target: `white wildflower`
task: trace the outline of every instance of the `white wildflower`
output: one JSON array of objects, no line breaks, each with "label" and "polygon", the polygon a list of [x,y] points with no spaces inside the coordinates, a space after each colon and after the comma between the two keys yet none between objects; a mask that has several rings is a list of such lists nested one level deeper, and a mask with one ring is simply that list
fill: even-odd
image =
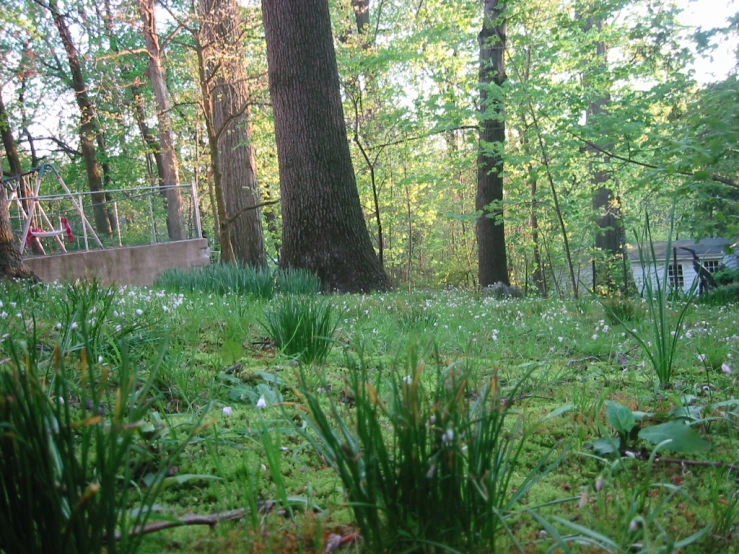
[{"label": "white wildflower", "polygon": [[451,443],[454,439],[454,432],[452,429],[448,429],[442,436],[442,444],[446,444]]}]

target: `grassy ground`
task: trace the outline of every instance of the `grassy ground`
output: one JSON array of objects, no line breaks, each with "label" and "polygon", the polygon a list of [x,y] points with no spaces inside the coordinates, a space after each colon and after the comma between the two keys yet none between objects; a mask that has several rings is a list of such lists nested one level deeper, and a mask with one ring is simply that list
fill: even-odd
[{"label": "grassy ground", "polygon": [[[527,430],[520,454],[508,468],[513,494],[546,454],[559,462],[507,511],[498,533],[497,550],[601,552],[737,552],[739,505],[736,474],[719,465],[738,464],[739,409],[736,403],[739,368],[739,327],[736,307],[691,306],[677,340],[672,381],[661,388],[645,350],[597,300],[566,301],[533,299],[497,300],[459,291],[402,293],[329,297],[337,322],[334,347],[324,362],[307,366],[280,352],[262,324],[282,300],[125,288],[116,290],[108,314],[92,324],[100,333],[94,361],[113,370],[118,359],[113,343],[125,338],[131,361],[146,372],[165,351],[154,385],[158,395],[147,424],[165,428],[169,438],[180,436],[195,417],[209,424],[167,468],[172,479],[156,503],[170,516],[207,515],[245,508],[245,517],[213,526],[187,526],[149,534],[142,545],[143,552],[328,552],[332,534],[343,538],[342,551],[373,550],[361,537],[355,513],[347,503],[347,488],[325,453],[319,453],[300,430],[308,394],[346,421],[352,421],[359,406],[351,378],[359,365],[373,384],[395,381],[399,390],[414,379],[432,396],[441,373],[453,371],[466,377],[466,406],[474,404],[476,391],[493,381],[510,412],[504,433],[517,439]],[[52,358],[54,345],[70,333],[75,305],[68,288],[42,285],[31,290],[13,285],[1,291],[0,335],[9,335],[0,346],[0,359],[7,359],[9,340],[25,340],[35,324],[40,362]],[[711,446],[672,451],[669,442],[656,447],[632,430],[619,437],[610,416],[616,405],[647,414],[639,423],[642,429],[682,419]],[[638,299],[616,306],[628,326],[650,347],[654,339],[647,304]],[[394,551],[445,551],[399,532]],[[606,436],[618,452],[601,456],[592,445]],[[423,527],[423,522],[399,521],[390,526],[405,532]],[[69,364],[79,364],[79,350],[68,349]],[[468,542],[457,550],[480,552],[486,549]],[[527,381],[514,398],[505,398],[528,375]],[[677,312],[670,310],[669,323],[675,330]],[[392,435],[392,427],[383,419],[383,433]]]}]

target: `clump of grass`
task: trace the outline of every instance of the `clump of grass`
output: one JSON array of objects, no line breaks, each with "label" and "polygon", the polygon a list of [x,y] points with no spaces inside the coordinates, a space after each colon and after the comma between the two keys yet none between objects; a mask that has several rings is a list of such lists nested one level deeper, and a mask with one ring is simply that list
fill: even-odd
[{"label": "clump of grass", "polygon": [[[428,370],[412,350],[406,366],[385,376],[370,372],[362,361],[350,363],[349,391],[355,405],[352,415],[344,414],[335,403],[324,407],[302,374],[301,393],[306,405],[304,419],[310,432],[300,432],[338,473],[358,524],[372,551],[433,551],[442,544],[446,550],[494,552],[517,507],[540,479],[554,469],[560,461],[551,450],[528,471],[519,464],[529,436],[522,419],[512,408],[526,381],[527,376],[505,395],[496,376],[478,388],[473,386],[467,369],[454,365],[433,371],[436,386],[427,388]],[[524,551],[514,537],[509,535],[517,550]]]},{"label": "clump of grass", "polygon": [[233,293],[239,295],[268,299],[274,297],[274,281],[270,271],[237,264],[213,264],[206,267],[183,270],[179,269],[171,269],[159,274],[153,285],[174,292],[210,292],[220,294]]},{"label": "clump of grass", "polygon": [[334,344],[334,336],[338,323],[338,318],[333,305],[329,300],[308,296],[287,296],[279,301],[275,306],[264,312],[264,318],[260,323],[270,337],[284,354],[295,357],[304,363],[321,363],[328,355]]},{"label": "clump of grass", "polygon": [[[611,316],[624,325],[624,329],[638,344],[647,356],[657,376],[657,386],[664,388],[671,384],[676,351],[684,329],[685,316],[696,297],[697,281],[682,299],[682,293],[675,295],[669,276],[671,245],[671,237],[667,242],[666,254],[663,260],[659,260],[656,254],[649,221],[648,213],[645,217],[645,224],[642,236],[637,238],[640,261],[645,273],[644,282],[644,293],[648,310],[649,338],[643,337],[641,333],[631,328],[601,301]],[[673,324],[672,307],[682,304],[677,311],[677,319]],[[674,221],[674,206],[671,221]],[[672,237],[672,224],[669,236]]]},{"label": "clump of grass", "polygon": [[617,296],[603,298],[602,302],[609,320],[611,324],[638,322],[643,319],[644,313],[640,305],[629,298]]},{"label": "clump of grass", "polygon": [[276,275],[276,281],[279,292],[286,294],[316,294],[320,292],[321,286],[320,279],[313,273],[304,269],[287,268],[279,270]]},{"label": "clump of grass", "polygon": [[[144,380],[127,360],[125,345],[119,345],[123,361],[114,373],[88,359],[86,347],[80,350],[79,368],[67,367],[61,347],[55,348],[50,375],[44,378],[37,356],[35,332],[28,340],[16,344],[10,339],[5,343],[11,358],[0,369],[0,533],[2,549],[7,552],[109,553],[138,551],[143,536],[139,531],[150,517],[174,460],[189,441],[196,429],[168,445],[167,452],[153,456],[161,445],[147,438],[142,427],[157,399],[152,384],[157,372],[155,366]],[[136,466],[143,462],[152,469],[140,487],[134,487]]]},{"label": "clump of grass", "polygon": [[433,327],[438,320],[438,314],[428,309],[424,302],[419,302],[403,300],[397,300],[390,305],[388,309],[393,314],[400,325],[403,329],[422,328],[426,328]]}]

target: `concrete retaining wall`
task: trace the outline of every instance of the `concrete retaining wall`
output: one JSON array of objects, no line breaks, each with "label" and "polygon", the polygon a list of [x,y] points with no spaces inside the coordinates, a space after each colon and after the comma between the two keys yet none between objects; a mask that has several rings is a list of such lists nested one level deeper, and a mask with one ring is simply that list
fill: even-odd
[{"label": "concrete retaining wall", "polygon": [[210,252],[206,238],[150,245],[115,248],[101,250],[24,258],[24,263],[43,281],[47,282],[97,278],[101,282],[143,286],[151,286],[157,275],[171,268],[188,269],[186,268],[206,266],[210,263]]}]

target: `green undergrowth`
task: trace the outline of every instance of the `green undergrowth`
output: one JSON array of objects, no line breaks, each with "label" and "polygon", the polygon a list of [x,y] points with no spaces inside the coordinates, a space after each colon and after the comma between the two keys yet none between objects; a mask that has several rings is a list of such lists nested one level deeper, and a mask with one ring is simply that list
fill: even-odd
[{"label": "green undergrowth", "polygon": [[[235,519],[208,526],[171,527],[142,537],[141,552],[324,552],[332,541],[342,541],[341,551],[444,552],[730,552],[737,547],[739,515],[736,463],[739,444],[739,408],[736,379],[739,368],[737,306],[694,304],[686,311],[673,357],[669,384],[660,381],[648,354],[652,325],[648,304],[639,298],[575,302],[535,299],[496,300],[461,291],[424,292],[296,298],[291,307],[283,295],[243,295],[237,290],[168,292],[158,289],[6,285],[0,291],[0,372],[19,371],[26,357],[11,363],[11,343],[18,353],[31,351],[38,376],[53,384],[55,352],[63,352],[72,391],[82,390],[82,351],[111,380],[106,395],[115,394],[115,377],[121,374],[121,345],[125,341],[127,367],[148,385],[139,435],[140,457],[166,461],[156,466],[142,462],[117,472],[116,491],[128,491],[127,509],[148,490],[147,477],[166,470],[166,485],[160,489],[150,520],[168,521],[194,514],[211,515],[242,509]],[[285,339],[269,321],[291,308],[293,324],[307,322],[310,310],[301,305],[331,306],[326,327],[306,334],[328,348],[307,365],[304,351],[287,348],[300,325]],[[500,496],[492,497],[492,468],[476,473],[472,465],[474,445],[481,444],[480,463],[500,462],[498,474],[510,480]],[[492,415],[502,417],[497,441],[474,442],[472,430]],[[82,414],[88,405],[84,394],[70,392],[64,404]],[[665,329],[675,329],[683,306],[667,305]],[[515,446],[516,458],[496,458],[504,444]],[[686,427],[701,440],[684,446]],[[206,425],[192,437],[192,423],[202,417]],[[84,477],[92,484],[96,477],[92,464]],[[426,504],[406,504],[423,493]]]}]

